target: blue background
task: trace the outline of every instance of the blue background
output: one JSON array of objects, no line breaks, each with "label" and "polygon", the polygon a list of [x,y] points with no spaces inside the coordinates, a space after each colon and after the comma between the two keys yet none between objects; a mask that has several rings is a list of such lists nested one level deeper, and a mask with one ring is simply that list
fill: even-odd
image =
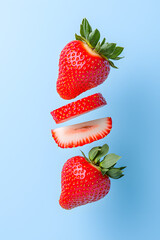
[{"label": "blue background", "polygon": [[[107,239],[111,240],[154,239],[160,239],[160,233],[159,229],[160,215],[159,171],[160,167],[159,151],[160,93],[160,74],[159,59],[160,51],[159,44],[160,40],[159,27],[159,1],[135,0],[108,1],[104,0],[99,2],[87,1],[60,0],[55,2],[50,0],[17,0],[13,1],[5,0],[0,3],[0,142],[0,240],[29,240],[54,239],[58,240]],[[124,54],[125,58],[117,63],[119,70],[112,69],[108,78],[105,83],[98,87],[80,95],[77,99],[100,91],[106,98],[108,106],[92,112],[60,125],[62,126],[107,116],[111,116],[113,120],[113,129],[107,138],[80,148],[63,150],[57,147],[51,136],[50,130],[56,126],[49,112],[69,102],[60,98],[56,91],[56,81],[58,73],[58,61],[60,52],[65,45],[74,38],[74,32],[79,33],[79,26],[84,16],[88,19],[93,28],[99,28],[102,37],[107,37],[108,42],[116,42],[125,48]],[[108,195],[100,201],[67,211],[61,208],[58,203],[60,192],[60,174],[62,166],[68,158],[80,154],[80,149],[87,153],[91,147],[108,142],[111,151],[122,156],[121,165],[127,165],[124,178],[112,181],[111,189]]]}]

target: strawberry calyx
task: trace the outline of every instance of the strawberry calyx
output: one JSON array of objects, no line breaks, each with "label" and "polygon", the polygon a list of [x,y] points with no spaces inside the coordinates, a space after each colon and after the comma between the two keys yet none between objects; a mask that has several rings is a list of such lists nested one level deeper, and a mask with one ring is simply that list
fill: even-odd
[{"label": "strawberry calyx", "polygon": [[[114,179],[118,179],[124,176],[123,172],[122,170],[127,167],[126,166],[120,167],[119,168],[115,167],[115,166],[117,162],[121,157],[113,153],[107,154],[109,150],[109,146],[106,144],[105,143],[102,147],[100,146],[95,147],[90,150],[87,158],[85,154],[81,151],[83,155],[84,158],[90,163],[100,170],[102,174]],[[104,158],[101,160],[102,156]]]},{"label": "strawberry calyx", "polygon": [[118,44],[114,43],[107,43],[105,37],[100,43],[100,33],[98,29],[96,29],[93,31],[92,32],[92,28],[86,18],[84,18],[80,26],[80,35],[75,34],[76,41],[77,40],[79,40],[85,42],[88,46],[102,57],[106,59],[109,63],[111,67],[116,68],[117,68],[114,64],[112,60],[118,60],[122,58],[124,57],[119,57],[119,56],[122,52],[124,48],[119,46],[115,46]]}]

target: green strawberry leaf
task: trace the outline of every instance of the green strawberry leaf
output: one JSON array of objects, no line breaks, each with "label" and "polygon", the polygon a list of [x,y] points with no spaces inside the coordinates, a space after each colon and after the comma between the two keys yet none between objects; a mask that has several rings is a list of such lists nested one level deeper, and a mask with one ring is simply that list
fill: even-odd
[{"label": "green strawberry leaf", "polygon": [[89,42],[93,48],[96,46],[100,38],[100,33],[97,28],[96,30],[95,28],[95,30],[89,34],[88,39]]},{"label": "green strawberry leaf", "polygon": [[82,36],[75,34],[75,39],[78,40],[83,41],[84,39]]},{"label": "green strawberry leaf", "polygon": [[109,169],[113,168],[116,164],[116,163],[112,165]]},{"label": "green strawberry leaf", "polygon": [[89,158],[92,162],[96,156],[101,149],[101,147],[95,147],[90,150],[88,156],[89,154]]},{"label": "green strawberry leaf", "polygon": [[116,58],[109,57],[110,59],[115,60],[119,60],[125,57],[114,57]]},{"label": "green strawberry leaf", "polygon": [[122,170],[126,168],[126,166],[122,167],[121,167],[118,169]]},{"label": "green strawberry leaf", "polygon": [[118,69],[114,64],[112,61],[108,60],[109,63],[111,67]]},{"label": "green strawberry leaf", "polygon": [[102,175],[105,175],[108,171],[110,169],[108,169],[104,168],[106,169],[101,169],[101,171]]},{"label": "green strawberry leaf", "polygon": [[97,163],[101,158],[107,154],[109,150],[109,146],[106,144],[104,144],[101,148],[101,149],[98,153],[95,159],[94,160],[95,163]]},{"label": "green strawberry leaf", "polygon": [[106,39],[104,37],[100,45],[101,46],[105,43]]},{"label": "green strawberry leaf", "polygon": [[122,52],[124,48],[122,47],[117,46],[114,51],[110,57],[112,59],[114,59],[119,56]]},{"label": "green strawberry leaf", "polygon": [[122,178],[120,177],[124,176],[123,172],[118,168],[113,168],[107,171],[107,175],[112,178],[115,179]]},{"label": "green strawberry leaf", "polygon": [[109,57],[114,51],[116,47],[116,43],[104,43],[101,47],[101,48],[99,52],[103,54],[104,56]]},{"label": "green strawberry leaf", "polygon": [[81,36],[87,39],[88,39],[89,34],[92,32],[92,29],[87,19],[85,17],[82,21],[82,24],[80,26],[80,32]]},{"label": "green strawberry leaf", "polygon": [[95,48],[96,51],[99,52],[101,45],[100,47],[100,42],[98,42]]},{"label": "green strawberry leaf", "polygon": [[106,155],[102,161],[101,160],[100,167],[105,168],[109,168],[116,164],[117,162],[121,157],[113,153]]},{"label": "green strawberry leaf", "polygon": [[87,162],[91,162],[86,156],[83,151],[80,150],[83,156],[86,160]]}]

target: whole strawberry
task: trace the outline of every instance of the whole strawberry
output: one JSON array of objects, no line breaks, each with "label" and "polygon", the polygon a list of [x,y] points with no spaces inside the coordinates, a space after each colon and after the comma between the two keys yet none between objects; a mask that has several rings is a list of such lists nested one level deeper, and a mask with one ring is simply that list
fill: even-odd
[{"label": "whole strawberry", "polygon": [[[63,167],[61,175],[61,193],[59,203],[63,209],[71,209],[89,203],[94,202],[106,196],[110,189],[110,177],[116,179],[117,179],[123,176],[122,170],[126,167],[116,168],[114,167],[116,163],[120,158],[119,156],[114,154],[110,154],[106,155],[108,152],[109,148],[107,144],[106,144],[101,147],[95,147],[90,150],[89,154],[89,158],[86,157],[83,152],[83,156],[77,156],[73,157],[66,162]],[[104,157],[102,161],[99,160]]]},{"label": "whole strawberry", "polygon": [[116,46],[116,43],[107,43],[105,37],[100,44],[100,33],[96,28],[93,32],[88,20],[84,18],[80,27],[80,36],[76,34],[76,40],[72,41],[65,46],[60,55],[59,64],[59,72],[57,82],[57,91],[63,99],[72,99],[76,97],[82,93],[103,83],[107,78],[110,71],[110,66],[117,68],[111,60],[118,60],[122,58],[119,56],[123,50],[123,47]]}]

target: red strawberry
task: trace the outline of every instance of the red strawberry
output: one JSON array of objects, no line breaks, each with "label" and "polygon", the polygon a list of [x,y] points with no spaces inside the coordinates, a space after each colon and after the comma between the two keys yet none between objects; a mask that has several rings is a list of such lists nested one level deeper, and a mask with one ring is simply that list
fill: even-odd
[{"label": "red strawberry", "polygon": [[57,109],[51,112],[51,114],[53,118],[57,124],[60,123],[64,122],[78,116],[88,112],[92,110],[94,110],[107,104],[104,98],[101,93],[98,93],[94,94],[76,101],[68,104]]},{"label": "red strawberry", "polygon": [[86,122],[81,123],[63,127],[52,130],[51,129],[52,136],[59,147],[64,148],[71,148],[85,145],[86,144],[96,141],[105,137],[110,133],[112,126],[112,119],[109,117],[105,118],[103,118]]},{"label": "red strawberry", "polygon": [[76,35],[76,40],[69,43],[65,46],[60,55],[59,64],[59,73],[57,83],[57,91],[63,99],[72,99],[76,97],[80,94],[103,83],[107,78],[110,71],[110,66],[116,68],[112,61],[109,59],[117,60],[121,58],[117,56],[119,56],[123,50],[123,48],[118,46],[114,43],[105,43],[105,37],[101,43],[99,41],[100,37],[100,33],[97,29],[93,31],[87,20],[83,19],[80,29],[81,36]]},{"label": "red strawberry", "polygon": [[[84,154],[85,157],[77,156],[71,158],[64,164],[61,175],[61,193],[59,201],[60,206],[65,209],[71,209],[89,203],[94,202],[106,196],[110,189],[110,181],[109,177],[117,179],[123,176],[122,170],[126,167],[116,168],[114,167],[116,163],[120,158],[119,156],[114,154],[110,154],[106,155],[108,152],[109,148],[107,144],[106,144],[101,147],[95,147],[89,151],[89,158],[88,160]],[[100,159],[105,156],[101,162]]]}]

